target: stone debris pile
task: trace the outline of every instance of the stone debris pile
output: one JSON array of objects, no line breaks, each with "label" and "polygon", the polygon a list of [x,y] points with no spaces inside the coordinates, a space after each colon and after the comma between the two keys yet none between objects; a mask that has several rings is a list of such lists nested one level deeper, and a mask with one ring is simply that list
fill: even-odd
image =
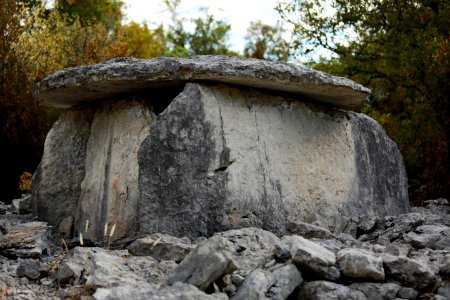
[{"label": "stone debris pile", "polygon": [[[356,225],[356,231],[334,234],[324,228],[304,223],[290,224],[291,231],[303,232],[277,236],[268,231],[254,227],[230,230],[217,233],[211,237],[192,240],[159,233],[121,241],[108,248],[80,246],[77,240],[67,240],[65,245],[59,240],[49,234],[49,227],[44,223],[34,221],[30,215],[19,215],[12,206],[0,204],[0,227],[2,231],[0,242],[0,299],[7,299],[258,299],[430,299],[441,300],[450,299],[450,206],[446,199],[429,200],[424,208],[413,208],[411,213],[374,219],[370,228],[362,221]],[[30,230],[19,231],[19,227]]]}]

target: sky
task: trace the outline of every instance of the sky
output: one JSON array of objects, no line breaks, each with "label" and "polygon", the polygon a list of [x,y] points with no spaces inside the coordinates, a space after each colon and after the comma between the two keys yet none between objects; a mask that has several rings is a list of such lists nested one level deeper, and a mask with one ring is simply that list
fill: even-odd
[{"label": "sky", "polygon": [[[274,9],[277,4],[277,0],[181,0],[178,11],[180,17],[188,19],[195,18],[204,15],[204,11],[201,10],[202,7],[208,7],[210,13],[218,20],[224,20],[231,25],[231,30],[229,42],[231,49],[235,51],[242,52],[244,48],[244,38],[251,21],[256,21],[260,20],[269,25],[275,25],[280,18],[278,14]],[[147,22],[150,28],[154,28],[162,24],[167,26],[171,17],[162,1],[163,0],[124,0],[126,8],[126,13],[128,21],[134,21],[140,23]],[[188,31],[193,28],[186,27]]]}]

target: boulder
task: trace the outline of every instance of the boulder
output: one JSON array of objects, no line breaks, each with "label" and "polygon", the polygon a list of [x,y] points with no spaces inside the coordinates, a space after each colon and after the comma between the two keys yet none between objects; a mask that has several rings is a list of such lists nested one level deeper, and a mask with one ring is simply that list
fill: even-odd
[{"label": "boulder", "polygon": [[232,273],[236,268],[236,267],[231,254],[232,246],[230,242],[223,238],[218,236],[214,236],[199,245],[190,253],[184,259],[170,274],[168,278],[168,284],[172,285],[178,282],[182,282],[194,285],[203,291],[214,281],[218,279],[225,274]]},{"label": "boulder", "polygon": [[168,235],[162,234],[154,234],[137,240],[127,247],[130,253],[130,254],[138,256],[151,256],[158,260],[171,260],[180,263],[184,258],[195,246],[185,239],[181,239],[173,237]]},{"label": "boulder", "polygon": [[395,279],[404,285],[410,287],[421,290],[431,286],[437,282],[437,270],[435,270],[424,262],[415,259],[411,259],[407,257],[401,256],[394,256],[386,255],[383,260],[384,260],[384,268],[386,272],[386,277]]},{"label": "boulder", "polygon": [[257,269],[248,275],[236,294],[230,299],[235,300],[256,300],[273,299],[282,300],[287,299],[290,294],[302,283],[302,276],[295,266],[291,265],[285,265],[275,269],[273,272]]},{"label": "boulder", "polygon": [[360,249],[347,248],[340,250],[337,254],[337,260],[342,274],[350,278],[355,279],[366,279],[378,281],[384,280],[385,276],[383,265],[383,261],[381,257],[378,257],[368,251]]},{"label": "boulder", "polygon": [[340,109],[359,109],[366,100],[369,90],[347,79],[335,77],[296,65],[218,56],[202,56],[189,59],[163,58],[148,60],[121,58],[100,64],[63,70],[51,75],[38,84],[36,95],[43,104],[69,108],[61,116],[47,136],[43,157],[33,177],[33,212],[65,236],[82,235],[85,240],[110,242],[140,231],[144,234],[161,233],[179,237],[208,237],[219,231],[245,227],[259,227],[278,234],[286,233],[286,225],[297,222],[313,223],[335,233],[348,232],[356,236],[356,225],[351,217],[365,213],[376,217],[409,212],[405,169],[398,149],[376,122],[365,115]]},{"label": "boulder", "polygon": [[409,208],[407,193],[406,175],[399,151],[376,122],[364,115],[349,112],[329,111],[288,98],[252,90],[221,85],[210,85],[189,83],[158,118],[149,135],[143,142],[139,151],[140,225],[144,233],[161,232],[176,236],[207,236],[226,229],[252,226],[283,234],[288,223],[295,221],[314,222],[333,231],[343,228],[342,223],[343,217],[368,213],[379,216],[407,212]]},{"label": "boulder", "polygon": [[301,270],[305,270],[304,276],[312,274],[320,278],[324,278],[330,280],[336,280],[341,276],[336,264],[337,263],[335,254],[321,246],[313,242],[298,236],[285,236],[282,240],[289,246],[292,256],[293,263],[299,266]]}]

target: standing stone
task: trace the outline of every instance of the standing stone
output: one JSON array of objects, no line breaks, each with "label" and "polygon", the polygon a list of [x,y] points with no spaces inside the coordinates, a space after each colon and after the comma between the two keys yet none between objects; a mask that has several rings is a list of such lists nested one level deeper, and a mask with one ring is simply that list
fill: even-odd
[{"label": "standing stone", "polygon": [[[90,125],[94,114],[94,109],[90,108],[84,109],[76,107],[62,113],[47,135],[44,147],[44,152],[40,164],[33,176],[32,181],[33,210],[35,214],[53,226],[58,227],[63,220],[71,216],[75,213],[81,192],[81,183],[85,175],[85,169],[86,147],[90,133],[91,127]],[[73,228],[73,224],[69,224],[69,228]]]},{"label": "standing stone", "polygon": [[334,231],[342,227],[341,222],[344,218],[369,212],[381,216],[408,211],[406,176],[400,154],[397,148],[375,121],[361,114],[336,111],[305,104],[296,100],[254,90],[227,86],[188,83],[182,92],[159,117],[139,151],[141,201],[140,206],[140,218],[141,230],[146,233],[161,232],[176,236],[209,236],[215,232],[228,229],[253,226],[283,234],[287,223],[297,221],[314,222]]},{"label": "standing stone", "polygon": [[[75,229],[89,239],[97,240],[104,237],[106,227],[107,239],[116,239],[137,231],[138,227],[139,192],[138,187],[138,180],[139,168],[137,160],[137,153],[142,141],[148,134],[153,121],[150,111],[138,102],[132,101],[108,102],[104,103],[96,112],[91,125],[91,131],[87,144],[85,165],[87,170],[81,185],[81,190],[75,222],[79,227]],[[112,237],[110,231],[115,228]]]},{"label": "standing stone", "polygon": [[[148,108],[134,99],[113,102],[107,101],[98,106],[87,106],[73,108],[62,114],[47,136],[43,158],[33,178],[33,198],[34,212],[42,219],[48,222],[66,235],[82,233],[85,239],[97,240],[106,239],[116,239],[137,231],[138,225],[138,209],[139,201],[137,152],[143,139],[148,135],[153,118]],[[113,237],[109,236],[114,226]]]}]

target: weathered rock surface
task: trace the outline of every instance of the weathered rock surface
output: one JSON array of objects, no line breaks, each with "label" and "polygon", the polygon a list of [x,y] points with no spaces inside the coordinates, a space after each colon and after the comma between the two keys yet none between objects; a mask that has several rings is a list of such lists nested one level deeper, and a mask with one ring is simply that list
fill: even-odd
[{"label": "weathered rock surface", "polygon": [[110,97],[114,95],[159,88],[172,88],[189,81],[216,81],[226,83],[300,94],[312,99],[352,109],[358,109],[367,99],[370,90],[348,79],[333,76],[297,65],[281,62],[270,62],[262,60],[222,56],[197,56],[190,59],[169,58],[165,57],[149,60],[143,60],[131,58],[119,58],[100,64],[74,68],[70,68],[56,72],[39,83],[37,89],[38,99],[45,104],[60,107],[67,107],[88,101]]},{"label": "weathered rock surface", "polygon": [[[449,298],[450,284],[450,249],[415,248],[403,236],[423,225],[420,219],[429,225],[445,226],[442,221],[450,216],[446,214],[439,214],[440,218],[425,209],[421,213],[407,214],[396,217],[377,218],[375,227],[365,234],[381,232],[375,241],[361,241],[365,235],[358,240],[344,234],[338,235],[334,238],[320,239],[314,237],[307,239],[294,235],[279,238],[272,233],[258,228],[235,229],[217,233],[211,238],[199,238],[191,244],[196,247],[180,264],[170,260],[161,260],[148,256],[135,256],[125,249],[117,250],[78,246],[68,251],[61,243],[61,239],[53,239],[49,234],[42,247],[49,250],[36,253],[34,258],[21,258],[11,254],[30,251],[26,243],[0,244],[4,256],[0,256],[0,294],[3,299],[106,299],[110,300],[137,299],[343,299],[428,299],[443,300]],[[329,280],[318,280],[324,265],[308,263],[308,269],[298,263],[299,252],[292,248],[293,240],[310,250],[302,259],[306,261],[313,254],[319,257],[325,246],[334,250],[327,250],[330,257],[336,254],[338,259],[335,266],[344,275],[338,278],[331,276],[335,270],[328,269]],[[38,224],[28,215],[17,215],[11,205],[4,211],[0,211],[0,220],[10,229],[5,235],[8,239],[25,237],[16,228],[33,228]],[[200,289],[192,284],[183,282],[166,283],[179,271],[203,283]],[[386,227],[406,230],[394,240],[379,239]],[[377,258],[382,258],[385,277],[376,281],[371,275],[379,267]],[[157,234],[151,238],[159,236],[161,244],[172,245],[170,241],[180,243],[183,239]],[[344,276],[350,270],[361,270],[366,276]],[[27,231],[28,240],[37,240],[41,233]],[[232,268],[224,270],[227,261]],[[313,227],[313,233],[323,231]],[[377,244],[377,240],[382,240],[384,244]],[[389,237],[392,232],[384,231]],[[368,260],[368,267],[362,264]]]},{"label": "weathered rock surface", "polygon": [[324,278],[330,280],[336,280],[340,277],[340,273],[337,267],[336,257],[334,253],[315,243],[299,236],[285,236],[283,240],[288,246],[291,252],[293,263],[299,266],[302,270],[312,273],[320,278]]},{"label": "weathered rock surface", "polygon": [[297,287],[302,283],[302,276],[295,266],[291,265],[286,265],[277,268],[272,272],[257,269],[248,275],[236,294],[230,299],[237,300],[252,300],[275,299],[286,299],[294,290]]},{"label": "weathered rock surface", "polygon": [[326,281],[312,281],[304,284],[299,294],[298,299],[311,300],[318,300],[335,299],[342,300],[346,299],[351,300],[367,300],[368,298],[360,291],[352,289],[346,286]]},{"label": "weathered rock surface", "polygon": [[23,197],[19,199],[16,199],[12,200],[12,203],[13,207],[17,213],[25,214],[27,213],[31,213],[32,211],[32,203],[31,199],[32,199],[31,195],[23,195]]},{"label": "weathered rock surface", "polygon": [[339,267],[343,275],[356,279],[366,279],[378,281],[384,280],[385,276],[383,265],[383,261],[381,257],[377,257],[373,254],[368,251],[357,249],[346,248],[341,250],[337,253],[337,260],[339,264]]},{"label": "weathered rock surface", "polygon": [[42,160],[33,178],[33,212],[65,237],[82,235],[84,240],[93,242],[117,240],[140,231],[144,234],[163,233],[179,237],[212,236],[215,232],[244,227],[259,227],[278,234],[285,234],[287,224],[313,223],[326,229],[319,234],[346,232],[355,237],[359,231],[368,232],[371,224],[359,224],[355,218],[363,213],[376,216],[404,213],[409,210],[405,169],[398,149],[375,121],[361,114],[336,110],[323,102],[346,108],[359,106],[369,91],[354,82],[290,64],[216,56],[203,56],[190,59],[163,58],[151,60],[117,59],[103,64],[63,70],[48,77],[39,84],[37,94],[44,103],[72,107],[62,115],[48,135]]},{"label": "weathered rock surface", "polygon": [[178,282],[184,282],[198,287],[199,289],[204,290],[214,281],[226,274],[234,271],[236,267],[231,254],[232,245],[222,237],[216,236],[202,243],[189,254],[173,271],[168,278],[168,282],[170,285]]},{"label": "weathered rock surface", "polygon": [[287,223],[301,221],[317,224],[336,232],[343,228],[342,219],[369,213],[378,216],[402,213],[409,211],[405,170],[398,149],[375,121],[361,114],[324,110],[290,99],[256,91],[222,85],[209,85],[188,83],[181,94],[175,98],[154,124],[149,135],[143,142],[139,151],[140,225],[144,233],[161,232],[176,236],[210,236],[215,232],[233,228],[255,226],[284,235]]},{"label": "weathered rock surface", "polygon": [[83,233],[84,239],[97,240],[114,240],[136,232],[138,227],[138,210],[139,200],[137,152],[143,139],[148,135],[153,118],[148,108],[135,100],[126,101],[104,102],[98,108],[72,109],[63,114],[47,136],[43,158],[33,178],[33,192],[34,210],[37,215],[57,228],[59,232],[68,235]]},{"label": "weathered rock surface", "polygon": [[182,261],[187,254],[193,249],[194,249],[194,245],[190,243],[189,239],[183,239],[177,238],[164,234],[154,234],[137,240],[127,247],[130,253],[130,254],[138,256],[150,256],[158,260],[170,260],[174,261],[178,263]]}]

